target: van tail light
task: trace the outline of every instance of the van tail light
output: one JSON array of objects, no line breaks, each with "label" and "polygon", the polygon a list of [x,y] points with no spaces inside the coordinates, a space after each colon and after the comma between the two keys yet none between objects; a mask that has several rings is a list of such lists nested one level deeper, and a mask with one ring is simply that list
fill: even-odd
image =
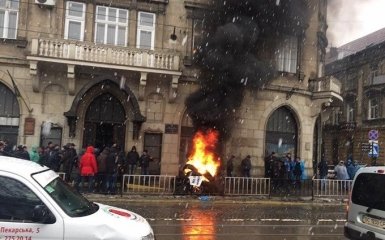
[{"label": "van tail light", "polygon": [[384,174],[385,172],[385,170],[381,169],[377,170],[377,173],[382,174]]},{"label": "van tail light", "polygon": [[349,221],[348,216],[349,218],[348,213],[349,215],[349,210],[351,198],[351,190],[349,193],[348,201],[346,207],[346,220]]}]

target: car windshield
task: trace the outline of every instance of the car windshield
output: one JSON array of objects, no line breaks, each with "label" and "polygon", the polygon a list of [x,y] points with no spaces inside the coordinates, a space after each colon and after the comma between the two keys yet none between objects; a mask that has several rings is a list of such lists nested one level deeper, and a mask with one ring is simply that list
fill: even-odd
[{"label": "car windshield", "polygon": [[46,171],[33,175],[34,178],[44,189],[60,207],[66,214],[72,217],[80,217],[90,215],[94,213],[98,210],[98,205],[95,204],[89,201],[84,197],[73,189],[52,171]]},{"label": "car windshield", "polygon": [[357,178],[354,184],[352,195],[352,202],[359,205],[366,206],[370,209],[376,209],[380,210],[385,211],[385,189],[382,184],[378,184],[384,182],[385,182],[385,175],[380,174],[366,173],[361,173]]}]

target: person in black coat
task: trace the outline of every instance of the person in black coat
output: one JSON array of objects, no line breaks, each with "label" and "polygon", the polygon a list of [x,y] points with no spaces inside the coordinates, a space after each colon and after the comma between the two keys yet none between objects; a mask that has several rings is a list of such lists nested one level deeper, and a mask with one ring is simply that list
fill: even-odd
[{"label": "person in black coat", "polygon": [[106,163],[106,168],[105,168],[107,179],[106,183],[106,187],[107,193],[114,194],[116,193],[116,187],[119,171],[120,173],[121,166],[123,165],[120,155],[121,157],[121,152],[119,148],[115,143],[110,149],[110,153],[108,155]]},{"label": "person in black coat", "polygon": [[326,187],[328,172],[328,167],[327,163],[325,159],[321,159],[320,163],[319,161],[317,168],[318,167],[319,178],[321,179],[321,189],[327,188]]},{"label": "person in black coat", "polygon": [[13,156],[17,158],[28,160],[30,160],[30,158],[29,153],[25,150],[23,145],[19,145],[15,151],[13,152]]},{"label": "person in black coat", "polygon": [[251,164],[251,156],[249,155],[247,155],[246,158],[243,159],[241,163],[242,173],[243,171],[243,177],[250,177],[250,171],[252,167]]},{"label": "person in black coat", "polygon": [[232,177],[233,175],[234,166],[234,162],[235,156],[233,155],[232,154],[230,158],[227,162],[226,167],[227,177]]},{"label": "person in black coat", "polygon": [[131,175],[135,173],[137,164],[138,164],[139,160],[139,155],[137,151],[135,146],[133,146],[131,150],[131,151],[128,152],[127,155],[126,173]]},{"label": "person in black coat", "polygon": [[48,159],[49,163],[49,167],[56,172],[59,172],[62,162],[62,151],[61,153],[59,145],[55,145]]},{"label": "person in black coat", "polygon": [[149,165],[151,160],[152,162],[152,157],[149,155],[147,150],[144,150],[139,160],[140,165],[141,169],[141,174],[144,175],[149,175]]}]

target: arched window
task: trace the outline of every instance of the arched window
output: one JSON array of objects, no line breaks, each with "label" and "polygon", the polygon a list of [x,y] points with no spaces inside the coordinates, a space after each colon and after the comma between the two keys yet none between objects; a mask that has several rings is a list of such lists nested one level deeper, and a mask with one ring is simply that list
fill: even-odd
[{"label": "arched window", "polygon": [[19,121],[20,113],[18,101],[15,95],[8,87],[1,83],[0,84],[0,140],[5,140],[8,142],[8,146],[11,147],[17,144],[17,139],[19,127]]},{"label": "arched window", "polygon": [[291,110],[286,107],[280,107],[272,113],[268,121],[266,132],[266,153],[269,154],[274,151],[278,156],[282,156],[286,153],[290,152],[294,158],[297,154],[297,146],[298,130],[297,123],[293,114]]}]

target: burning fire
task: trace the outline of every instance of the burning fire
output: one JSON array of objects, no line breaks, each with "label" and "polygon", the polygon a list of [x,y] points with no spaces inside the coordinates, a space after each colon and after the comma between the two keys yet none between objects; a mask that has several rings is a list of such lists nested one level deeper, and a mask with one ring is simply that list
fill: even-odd
[{"label": "burning fire", "polygon": [[[188,158],[187,164],[194,166],[197,170],[202,176],[208,173],[213,177],[215,176],[220,165],[220,158],[216,157],[215,150],[217,146],[218,139],[219,133],[215,130],[211,129],[206,131],[200,131],[196,132],[193,139],[193,143],[192,150]],[[186,169],[185,175],[191,169]]]}]

